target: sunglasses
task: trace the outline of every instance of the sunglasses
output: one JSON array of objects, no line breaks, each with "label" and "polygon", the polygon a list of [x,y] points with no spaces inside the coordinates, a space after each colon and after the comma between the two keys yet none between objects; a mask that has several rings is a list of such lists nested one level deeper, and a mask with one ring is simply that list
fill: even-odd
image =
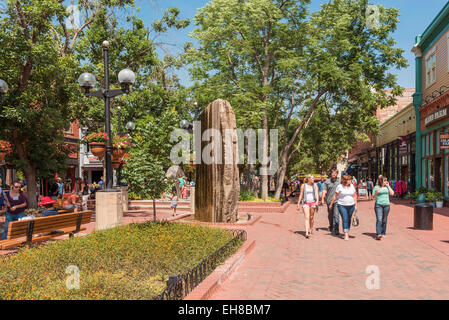
[{"label": "sunglasses", "polygon": [[13,188],[20,188],[22,186],[13,186]]}]

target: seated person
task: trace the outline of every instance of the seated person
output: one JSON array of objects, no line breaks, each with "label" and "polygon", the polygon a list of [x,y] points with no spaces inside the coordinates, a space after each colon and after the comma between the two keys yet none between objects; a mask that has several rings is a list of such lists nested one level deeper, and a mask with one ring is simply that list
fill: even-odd
[{"label": "seated person", "polygon": [[64,200],[63,207],[64,210],[68,210],[70,212],[68,213],[74,212],[78,212],[80,207],[78,202],[80,197],[78,195],[74,194]]},{"label": "seated person", "polygon": [[58,210],[53,206],[56,201],[51,199],[50,197],[43,197],[40,202],[39,205],[45,208],[43,212],[42,213],[42,217],[44,217],[56,215],[58,214]]}]

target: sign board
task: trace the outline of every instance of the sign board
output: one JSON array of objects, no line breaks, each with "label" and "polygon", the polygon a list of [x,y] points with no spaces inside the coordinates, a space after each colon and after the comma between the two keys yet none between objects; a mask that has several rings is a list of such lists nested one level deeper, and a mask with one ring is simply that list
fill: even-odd
[{"label": "sign board", "polygon": [[448,117],[449,106],[446,106],[446,107],[437,111],[432,113],[425,118],[424,123],[425,121],[425,126],[428,126],[436,122]]},{"label": "sign board", "polygon": [[400,136],[398,140],[399,148],[399,153],[407,153],[407,140],[406,136]]},{"label": "sign board", "polygon": [[449,133],[444,133],[446,134],[440,134],[440,148],[443,149],[449,149]]}]

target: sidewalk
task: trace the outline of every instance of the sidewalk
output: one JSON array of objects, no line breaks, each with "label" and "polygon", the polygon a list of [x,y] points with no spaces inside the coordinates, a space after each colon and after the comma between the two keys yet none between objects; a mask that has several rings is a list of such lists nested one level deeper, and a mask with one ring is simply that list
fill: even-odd
[{"label": "sidewalk", "polygon": [[[304,238],[304,222],[303,215],[296,212],[296,205],[291,205],[284,214],[264,214],[258,223],[247,229],[249,239],[255,239],[257,243],[256,247],[211,299],[378,299],[449,299],[449,216],[434,214],[434,231],[423,231],[413,230],[413,208],[404,203],[392,205],[388,224],[387,237],[381,241],[374,240],[375,230],[375,216],[373,210],[373,202],[361,201],[359,205],[360,227],[352,228],[350,235],[356,237],[346,241],[331,235],[327,230],[328,225],[326,208],[322,207],[316,217],[315,227],[319,230],[309,239]],[[367,289],[365,282],[370,275],[365,273],[367,266],[378,266],[380,273],[380,290]]]}]

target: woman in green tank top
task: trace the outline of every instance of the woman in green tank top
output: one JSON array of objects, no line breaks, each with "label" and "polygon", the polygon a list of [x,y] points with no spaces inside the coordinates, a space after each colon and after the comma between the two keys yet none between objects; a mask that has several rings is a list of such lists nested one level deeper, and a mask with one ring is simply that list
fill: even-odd
[{"label": "woman in green tank top", "polygon": [[375,205],[374,210],[376,214],[376,240],[380,240],[385,237],[386,233],[387,220],[390,209],[390,201],[389,197],[394,195],[394,192],[389,183],[387,178],[379,175],[378,184],[374,188],[373,192],[375,201]]}]

